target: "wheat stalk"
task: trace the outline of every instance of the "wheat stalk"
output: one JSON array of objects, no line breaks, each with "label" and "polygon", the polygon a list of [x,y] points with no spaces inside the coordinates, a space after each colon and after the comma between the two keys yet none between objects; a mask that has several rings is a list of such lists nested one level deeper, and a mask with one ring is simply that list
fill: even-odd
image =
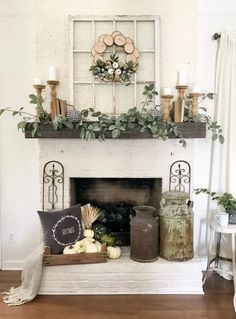
[{"label": "wheat stalk", "polygon": [[85,206],[82,211],[81,214],[83,223],[84,223],[86,229],[91,229],[93,223],[100,215],[100,210],[98,208],[91,206]]}]

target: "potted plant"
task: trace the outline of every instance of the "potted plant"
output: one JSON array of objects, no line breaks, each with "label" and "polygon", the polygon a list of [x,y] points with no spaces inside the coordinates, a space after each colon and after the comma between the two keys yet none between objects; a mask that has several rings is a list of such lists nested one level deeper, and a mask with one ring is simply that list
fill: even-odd
[{"label": "potted plant", "polygon": [[236,199],[231,193],[225,192],[221,195],[220,195],[215,192],[210,192],[208,189],[204,188],[198,188],[194,190],[196,194],[204,193],[210,195],[212,198],[212,200],[215,200],[219,206],[223,207],[225,210],[229,215],[229,223],[232,224],[236,224]]}]

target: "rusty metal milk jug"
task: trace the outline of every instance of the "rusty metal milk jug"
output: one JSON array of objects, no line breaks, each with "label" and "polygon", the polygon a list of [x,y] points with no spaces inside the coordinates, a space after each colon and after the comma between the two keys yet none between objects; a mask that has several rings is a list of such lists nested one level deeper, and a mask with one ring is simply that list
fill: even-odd
[{"label": "rusty metal milk jug", "polygon": [[130,256],[133,260],[141,262],[150,262],[155,261],[158,257],[158,217],[154,217],[155,208],[151,206],[135,206],[134,209],[137,215],[131,219],[130,226],[130,238],[131,236]]},{"label": "rusty metal milk jug", "polygon": [[167,260],[174,261],[184,261],[189,260],[193,258],[193,219],[192,202],[189,201],[189,194],[185,192],[179,191],[169,191],[163,193],[162,197],[160,215],[160,257]]}]

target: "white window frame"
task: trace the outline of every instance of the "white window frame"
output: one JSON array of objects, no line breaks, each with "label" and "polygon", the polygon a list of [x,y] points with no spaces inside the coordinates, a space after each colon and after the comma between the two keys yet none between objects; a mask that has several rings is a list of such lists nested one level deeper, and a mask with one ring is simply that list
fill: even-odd
[{"label": "white window frame", "polygon": [[[74,105],[74,96],[75,92],[74,87],[79,84],[87,84],[92,85],[92,107],[96,110],[95,93],[95,85],[99,85],[101,83],[93,77],[93,81],[74,81],[74,55],[77,53],[91,53],[91,50],[84,50],[74,49],[74,24],[77,22],[92,22],[93,44],[96,41],[95,36],[95,22],[113,22],[113,31],[117,30],[116,29],[116,22],[127,21],[133,22],[133,29],[134,36],[133,41],[136,46],[136,39],[137,33],[136,29],[137,21],[149,22],[152,21],[154,22],[154,50],[141,50],[138,48],[141,53],[154,53],[154,77],[155,87],[158,92],[160,92],[160,16],[149,15],[129,16],[77,16],[69,16],[69,92],[70,104]],[[134,74],[134,79],[131,83],[134,89],[133,94],[133,106],[137,106],[137,88],[137,84],[144,84],[142,85],[153,83],[153,81],[137,81],[137,76],[138,75]],[[112,83],[112,98],[113,102],[112,113],[116,114],[116,85],[123,85],[126,83]],[[155,104],[160,104],[158,95],[155,100]]]}]

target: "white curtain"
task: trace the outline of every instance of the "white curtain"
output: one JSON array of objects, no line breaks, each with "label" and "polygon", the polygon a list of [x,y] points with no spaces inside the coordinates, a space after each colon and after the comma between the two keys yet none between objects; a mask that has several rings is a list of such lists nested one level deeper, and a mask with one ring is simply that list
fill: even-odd
[{"label": "white curtain", "polygon": [[[236,196],[236,31],[227,32],[221,32],[221,37],[218,41],[218,47],[216,61],[215,89],[216,97],[216,103],[215,120],[217,120],[222,127],[225,140],[223,145],[217,142],[212,142],[211,159],[211,167],[209,183],[209,189],[220,193],[229,192]],[[231,257],[231,238],[223,235],[220,256]],[[217,206],[213,205],[209,199],[209,214],[208,219],[211,217],[213,210]],[[229,262],[221,262],[221,267],[226,270],[232,267]],[[224,275],[225,278],[230,279],[230,278]]]}]

